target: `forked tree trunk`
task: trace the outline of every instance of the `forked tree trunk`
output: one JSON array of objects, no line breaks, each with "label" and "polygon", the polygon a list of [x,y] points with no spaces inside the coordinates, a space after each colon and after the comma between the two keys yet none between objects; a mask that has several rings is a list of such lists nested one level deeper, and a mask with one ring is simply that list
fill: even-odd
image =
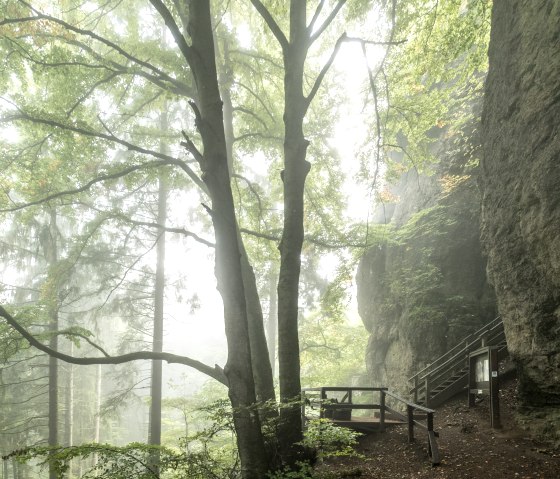
[{"label": "forked tree trunk", "polygon": [[[249,332],[252,360],[257,402],[275,401],[275,395],[272,370],[269,357],[264,326],[263,314],[254,271],[251,265],[240,233],[238,233],[238,240],[240,247],[241,264],[249,326]],[[233,107],[230,89],[233,83],[233,66],[230,62],[227,42],[224,40],[223,51],[224,64],[220,64],[219,79],[219,86],[223,105],[224,123],[224,130],[228,163],[228,168],[230,176],[234,174],[233,150],[234,137],[233,118]]]},{"label": "forked tree trunk", "polygon": [[217,287],[223,299],[225,326],[228,348],[228,358],[224,372],[228,380],[231,402],[243,477],[247,479],[260,479],[265,477],[268,467],[259,417],[252,407],[256,401],[249,337],[246,298],[240,258],[240,244],[238,240],[238,231],[229,174],[221,99],[218,88],[209,2],[205,0],[191,0],[190,5],[190,15],[188,29],[192,41],[189,62],[195,78],[199,96],[197,126],[202,137],[203,149],[200,165],[203,172],[203,179],[208,189],[212,204],[209,212],[214,226],[216,245],[216,268]]}]

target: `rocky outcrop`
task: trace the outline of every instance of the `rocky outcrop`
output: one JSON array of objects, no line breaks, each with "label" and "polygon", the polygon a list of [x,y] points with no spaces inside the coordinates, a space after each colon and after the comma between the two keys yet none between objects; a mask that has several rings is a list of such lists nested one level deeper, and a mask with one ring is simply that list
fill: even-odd
[{"label": "rocky outcrop", "polygon": [[500,312],[503,317],[509,350],[518,366],[521,398],[530,419],[527,423],[540,432],[560,440],[559,412],[560,396],[560,2],[545,0],[499,0],[494,2],[492,28],[489,56],[490,67],[486,85],[483,119],[483,142],[484,154],[481,184],[483,193],[482,236],[489,260],[488,267],[489,276],[495,287]]},{"label": "rocky outcrop", "polygon": [[369,374],[375,385],[386,386],[405,394],[409,386],[408,378],[459,342],[462,338],[493,318],[495,314],[495,300],[486,280],[486,262],[482,254],[479,236],[479,219],[480,197],[475,177],[466,165],[468,156],[450,158],[441,152],[447,170],[431,177],[419,177],[413,172],[406,173],[392,192],[401,199],[377,217],[381,222],[385,219],[395,226],[391,239],[367,252],[360,261],[357,277],[359,312],[370,336],[366,359]]}]

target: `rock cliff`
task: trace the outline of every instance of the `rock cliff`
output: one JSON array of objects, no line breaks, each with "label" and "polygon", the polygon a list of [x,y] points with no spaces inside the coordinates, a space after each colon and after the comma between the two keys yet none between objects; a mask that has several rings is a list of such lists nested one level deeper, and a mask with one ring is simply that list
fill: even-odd
[{"label": "rock cliff", "polygon": [[554,437],[560,441],[560,290],[560,2],[545,0],[503,0],[494,2],[491,40],[489,52],[490,67],[486,85],[483,118],[483,142],[484,154],[481,184],[483,193],[482,206],[482,239],[489,258],[488,267],[489,277],[495,287],[500,312],[503,317],[509,350],[518,366],[521,396],[527,415],[527,424],[537,432]]},{"label": "rock cliff", "polygon": [[[400,198],[399,202],[383,209],[385,213],[377,216],[379,222],[386,221],[395,227],[393,237],[385,243],[368,251],[360,261],[357,277],[359,312],[370,336],[366,359],[369,374],[375,385],[387,386],[404,394],[409,387],[407,379],[423,367],[459,342],[462,338],[493,318],[495,314],[495,300],[486,280],[486,261],[482,254],[479,236],[480,197],[474,169],[468,166],[470,155],[455,151],[451,157],[443,144],[439,153],[443,166],[438,173],[430,177],[418,177],[414,171],[406,173],[392,191]],[[474,129],[470,130],[469,146],[476,142]],[[472,151],[463,144],[465,151]]]}]

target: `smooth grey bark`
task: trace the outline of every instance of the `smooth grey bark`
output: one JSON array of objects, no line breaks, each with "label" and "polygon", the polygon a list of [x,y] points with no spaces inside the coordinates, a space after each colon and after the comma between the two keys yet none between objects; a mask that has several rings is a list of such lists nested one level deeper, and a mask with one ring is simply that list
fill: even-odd
[{"label": "smooth grey bark", "polygon": [[301,254],[304,237],[304,187],[311,165],[306,159],[308,140],[304,137],[303,124],[306,113],[339,48],[341,39],[337,41],[331,57],[320,72],[307,96],[303,90],[307,52],[314,41],[325,31],[345,3],[345,0],[339,0],[319,27],[315,25],[326,2],[319,2],[311,22],[307,25],[307,0],[290,0],[289,17],[289,35],[287,39],[273,17],[260,0],[250,0],[282,47],[284,67],[284,169],[282,174],[284,197],[284,212],[283,231],[279,249],[281,258],[278,287],[278,353],[280,396],[282,402],[280,428],[280,451],[285,461],[292,464],[296,462],[299,454],[298,447],[303,435],[298,401],[301,393],[298,326],[299,286],[301,263]]},{"label": "smooth grey bark", "polygon": [[[303,93],[303,79],[308,37],[306,30],[306,1],[290,0],[290,30],[289,45],[283,51],[285,73],[284,82],[285,107],[284,112],[284,124],[285,128],[283,185],[284,193],[284,217],[282,238],[279,247],[281,257],[278,287],[278,354],[280,393],[282,403],[289,403],[299,399],[301,389],[300,374],[298,323],[299,291],[299,282],[301,266],[301,253],[304,236],[304,184],[311,165],[306,160],[308,142],[303,135],[303,121],[306,111],[306,100]],[[286,456],[290,456],[294,445],[303,439],[299,405],[295,404],[281,409],[281,449]]]}]

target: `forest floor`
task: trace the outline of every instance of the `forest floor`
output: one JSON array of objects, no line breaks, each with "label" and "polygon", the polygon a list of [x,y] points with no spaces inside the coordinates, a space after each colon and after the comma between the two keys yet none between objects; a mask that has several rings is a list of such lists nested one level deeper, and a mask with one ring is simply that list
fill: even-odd
[{"label": "forest floor", "polygon": [[437,439],[442,463],[433,468],[427,453],[427,442],[420,430],[415,430],[416,442],[408,444],[406,425],[391,426],[385,431],[361,436],[358,451],[364,457],[328,458],[317,469],[321,476],[328,478],[347,478],[378,479],[417,478],[526,479],[530,478],[555,479],[560,478],[560,450],[555,450],[528,437],[526,432],[517,427],[514,419],[516,407],[515,393],[516,383],[514,379],[505,384],[500,392],[500,403],[501,429],[491,429],[488,400],[484,399],[473,408],[468,408],[466,398],[458,396],[437,409],[434,419],[434,428],[441,436]]}]

